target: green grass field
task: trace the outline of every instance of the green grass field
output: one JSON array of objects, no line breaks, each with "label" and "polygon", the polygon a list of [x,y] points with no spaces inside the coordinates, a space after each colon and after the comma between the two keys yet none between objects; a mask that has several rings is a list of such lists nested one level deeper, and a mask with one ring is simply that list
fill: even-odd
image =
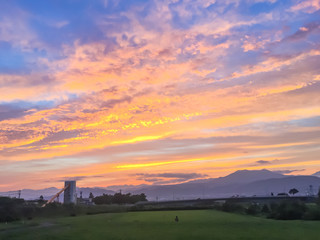
[{"label": "green grass field", "polygon": [[[75,239],[79,240],[86,239],[90,240],[101,239],[115,239],[162,240],[179,239],[183,240],[194,239],[201,240],[208,239],[212,240],[247,239],[262,239],[283,240],[288,239],[292,240],[297,239],[301,240],[314,239],[319,239],[320,235],[320,221],[286,221],[274,220],[210,210],[191,210],[187,211],[164,211],[142,212],[114,213],[47,219],[37,219],[28,221],[24,223],[20,221],[8,224],[0,223],[0,240],[9,240],[13,239],[22,240],[38,240],[42,239],[51,240],[71,240]],[[176,214],[179,218],[179,222],[174,221]]]}]

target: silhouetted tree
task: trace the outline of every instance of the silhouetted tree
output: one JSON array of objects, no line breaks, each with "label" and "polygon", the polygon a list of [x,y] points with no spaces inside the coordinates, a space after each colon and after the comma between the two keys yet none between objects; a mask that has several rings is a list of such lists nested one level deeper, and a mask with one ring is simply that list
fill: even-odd
[{"label": "silhouetted tree", "polygon": [[293,188],[289,190],[289,194],[294,195],[299,192],[296,188]]},{"label": "silhouetted tree", "polygon": [[269,215],[270,218],[285,220],[302,219],[302,218],[305,213],[307,209],[306,205],[302,202],[296,201],[284,201],[279,204],[273,205],[275,206],[271,208],[272,210],[270,214]]},{"label": "silhouetted tree", "polygon": [[23,217],[22,212],[23,206],[24,208],[24,203],[25,203],[23,199],[14,198],[4,197],[0,197],[0,222],[8,222],[18,220],[22,217]]},{"label": "silhouetted tree", "polygon": [[40,203],[42,206],[45,202],[43,195],[40,195],[38,202],[39,205]]},{"label": "silhouetted tree", "polygon": [[264,204],[261,210],[262,213],[269,213],[270,211],[270,210],[267,204]]},{"label": "silhouetted tree", "polygon": [[115,195],[111,195],[103,194],[102,196],[98,196],[92,199],[95,204],[113,204],[111,203],[118,204],[129,204],[127,203],[133,204],[140,201],[147,201],[146,196],[144,193],[137,195],[131,195],[131,193],[123,194],[121,192],[117,193],[113,194]]},{"label": "silhouetted tree", "polygon": [[258,205],[256,204],[252,204],[244,211],[248,214],[251,215],[255,215],[259,213],[260,211],[260,209]]},{"label": "silhouetted tree", "polygon": [[90,192],[89,197],[89,198],[93,199],[94,197],[95,196],[91,193],[93,192]]},{"label": "silhouetted tree", "polygon": [[146,195],[143,193],[142,194],[141,192],[139,201],[147,201]]}]

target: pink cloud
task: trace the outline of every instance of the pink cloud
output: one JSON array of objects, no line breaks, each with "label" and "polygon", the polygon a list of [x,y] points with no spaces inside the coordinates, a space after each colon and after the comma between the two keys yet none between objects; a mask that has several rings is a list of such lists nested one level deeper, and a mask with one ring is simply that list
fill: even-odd
[{"label": "pink cloud", "polygon": [[319,10],[320,8],[320,1],[318,0],[303,0],[305,1],[301,1],[296,5],[292,6],[290,10],[295,12],[300,11],[302,11],[308,13],[313,13]]}]

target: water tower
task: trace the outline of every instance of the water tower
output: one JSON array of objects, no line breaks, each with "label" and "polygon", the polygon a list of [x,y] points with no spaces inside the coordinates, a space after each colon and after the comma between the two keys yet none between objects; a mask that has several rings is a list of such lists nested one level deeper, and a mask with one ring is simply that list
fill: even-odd
[{"label": "water tower", "polygon": [[[65,181],[65,188],[66,188],[64,192],[64,204],[69,204],[71,203],[76,204],[77,202],[76,185],[76,181]],[[69,184],[69,188],[68,186]]]}]

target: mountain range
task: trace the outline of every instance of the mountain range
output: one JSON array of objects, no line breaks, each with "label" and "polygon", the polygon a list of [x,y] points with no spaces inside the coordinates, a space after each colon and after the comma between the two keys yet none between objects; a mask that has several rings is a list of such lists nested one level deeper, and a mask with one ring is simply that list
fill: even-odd
[{"label": "mountain range", "polygon": [[320,171],[317,172],[311,175],[314,176],[320,177]]},{"label": "mountain range", "polygon": [[[299,191],[296,195],[308,195],[318,193],[320,182],[319,172],[309,176],[289,176],[263,169],[261,170],[240,170],[228,175],[224,177],[196,180],[179,184],[165,185],[149,185],[127,186],[128,185],[117,186],[118,189],[122,189],[122,193],[129,193],[135,194],[146,193],[148,200],[171,200],[186,199],[207,198],[230,197],[235,195],[244,196],[270,196],[271,194],[288,193],[290,189],[295,188]],[[37,199],[41,195],[48,199],[60,190],[53,187],[39,190],[25,189],[21,190],[21,197],[25,199]],[[79,197],[81,191],[84,198],[87,198],[91,191],[95,197],[104,194],[115,194],[114,187],[106,188],[77,188],[77,193]],[[0,191],[0,195],[10,195],[10,192],[2,193]],[[60,199],[63,199],[63,194],[61,194]]]},{"label": "mountain range", "polygon": [[235,195],[244,196],[269,196],[272,194],[276,195],[283,192],[288,193],[290,189],[295,188],[300,192],[297,195],[317,194],[320,184],[320,178],[315,176],[287,176],[264,169],[262,170],[240,170],[224,177],[193,181],[185,183],[172,185],[165,185],[159,186],[155,185],[142,187],[131,192],[135,193],[144,192],[150,200],[170,200],[204,198],[209,198],[230,197]]}]

